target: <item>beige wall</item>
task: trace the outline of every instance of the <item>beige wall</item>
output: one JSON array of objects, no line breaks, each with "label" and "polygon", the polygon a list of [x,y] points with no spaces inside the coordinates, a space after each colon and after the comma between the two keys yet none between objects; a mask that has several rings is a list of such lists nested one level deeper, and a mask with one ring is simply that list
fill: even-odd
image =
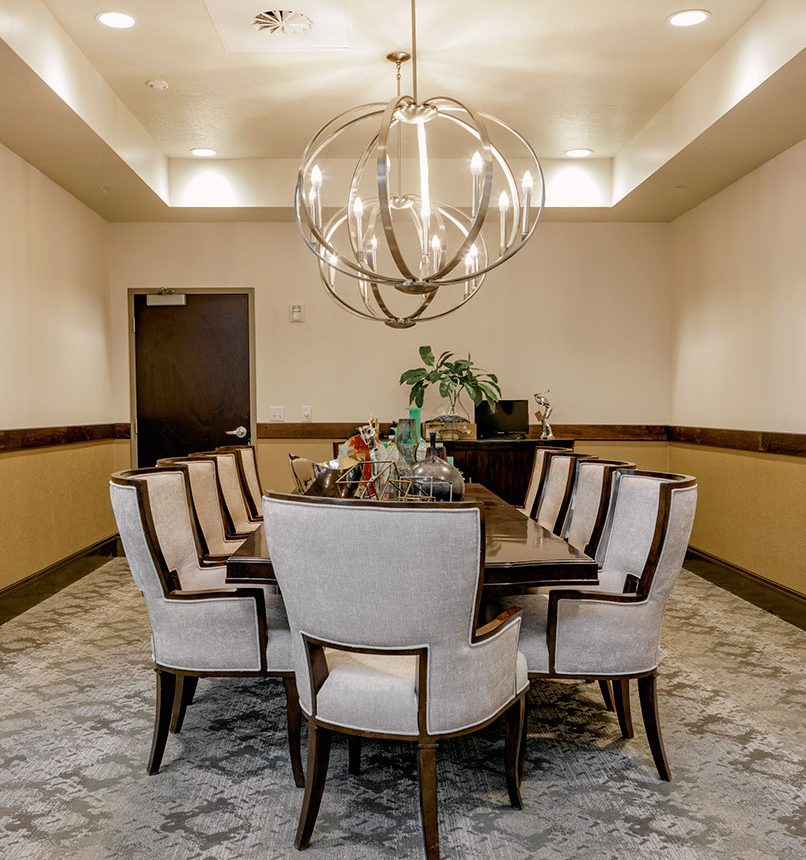
[{"label": "beige wall", "polygon": [[672,354],[671,420],[672,424],[806,433],[806,153],[804,140],[672,223],[671,230]]},{"label": "beige wall", "polygon": [[[671,227],[672,352],[671,423],[683,425],[806,433],[806,204],[806,140],[788,150],[675,221]],[[701,485],[692,545],[788,587],[806,593],[806,556],[804,542],[806,515],[806,460],[708,448],[671,445],[670,468],[696,475]]]},{"label": "beige wall", "polygon": [[[111,421],[106,276],[107,223],[61,188],[4,147],[0,146],[0,421],[0,429],[103,423]],[[108,500],[107,479],[115,464],[115,444],[110,442],[1,454],[0,464],[0,589],[116,532]]]},{"label": "beige wall", "polygon": [[111,418],[105,256],[108,224],[102,219],[8,149],[0,146],[0,350],[0,425],[1,429],[109,422]]},{"label": "beige wall", "polygon": [[[270,405],[284,405],[288,422],[301,420],[301,405],[312,405],[314,421],[356,421],[373,412],[385,421],[401,415],[408,396],[396,383],[402,371],[418,363],[417,346],[428,342],[437,350],[470,351],[479,365],[499,374],[505,397],[529,397],[540,388],[551,388],[556,422],[667,423],[669,391],[668,284],[668,224],[542,224],[529,246],[499,271],[491,273],[480,294],[466,308],[446,318],[400,332],[351,317],[329,301],[319,281],[314,259],[291,224],[238,223],[234,224],[111,224],[109,274],[114,351],[112,361],[116,421],[129,420],[126,289],[148,287],[254,287],[256,294],[257,420],[268,421]],[[289,323],[288,304],[304,303],[306,323]],[[437,400],[427,402],[426,414],[436,410]]]}]

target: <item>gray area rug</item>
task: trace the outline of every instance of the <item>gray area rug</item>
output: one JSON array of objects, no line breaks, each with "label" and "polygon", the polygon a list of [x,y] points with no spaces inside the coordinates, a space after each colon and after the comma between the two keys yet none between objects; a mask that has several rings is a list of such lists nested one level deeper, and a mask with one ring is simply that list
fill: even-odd
[{"label": "gray area rug", "polygon": [[[806,858],[806,743],[805,632],[684,571],[667,610],[660,683],[661,711],[674,782],[658,781],[635,704],[636,739],[621,741],[615,716],[604,711],[597,684],[555,682],[533,683],[523,811],[509,808],[504,781],[502,725],[442,745],[439,764],[440,831],[443,857],[467,860],[547,858]],[[147,615],[123,560],[115,560],[0,628],[0,856],[1,860],[128,858],[285,858],[299,856],[292,845],[302,793],[293,786],[287,755],[281,684],[272,680],[202,680],[180,736],[170,736],[160,775],[146,776],[154,697]],[[422,857],[414,748],[403,744],[367,743],[362,776],[348,776],[346,741],[337,738],[314,841],[304,856],[313,860],[359,860]]]}]

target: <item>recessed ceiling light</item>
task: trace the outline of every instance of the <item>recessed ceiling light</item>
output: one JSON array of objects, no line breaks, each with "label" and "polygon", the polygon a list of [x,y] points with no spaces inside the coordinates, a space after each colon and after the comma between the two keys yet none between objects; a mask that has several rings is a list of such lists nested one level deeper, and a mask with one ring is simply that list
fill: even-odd
[{"label": "recessed ceiling light", "polygon": [[213,157],[217,154],[216,150],[208,148],[194,148],[190,151],[193,156],[201,158],[208,158]]},{"label": "recessed ceiling light", "polygon": [[592,150],[588,148],[577,148],[566,151],[566,156],[570,158],[584,158],[588,157],[593,154]]},{"label": "recessed ceiling light", "polygon": [[154,90],[161,92],[166,91],[169,87],[168,82],[162,79],[150,79],[145,82],[145,85]]},{"label": "recessed ceiling light", "polygon": [[111,28],[120,29],[126,29],[135,26],[135,19],[131,16],[127,14],[118,12],[106,11],[96,15],[96,20],[103,25]]},{"label": "recessed ceiling light", "polygon": [[678,27],[688,27],[697,25],[706,21],[710,16],[710,11],[699,9],[691,9],[678,12],[670,16],[668,20],[671,25]]}]

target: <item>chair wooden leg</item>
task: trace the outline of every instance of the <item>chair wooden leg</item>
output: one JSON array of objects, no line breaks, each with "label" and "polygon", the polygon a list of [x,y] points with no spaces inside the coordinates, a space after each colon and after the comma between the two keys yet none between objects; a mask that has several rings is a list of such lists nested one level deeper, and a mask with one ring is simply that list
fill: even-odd
[{"label": "chair wooden leg", "polygon": [[520,696],[508,709],[505,714],[505,760],[507,785],[511,806],[517,809],[522,809],[522,801],[520,791],[522,769],[520,764],[524,753],[523,746],[523,726],[525,719],[525,696]]},{"label": "chair wooden leg", "polygon": [[631,715],[629,681],[629,679],[617,679],[612,682],[613,695],[615,708],[621,730],[623,739],[630,739],[634,737],[634,733]]},{"label": "chair wooden leg", "polygon": [[671,774],[663,743],[658,708],[656,675],[638,678],[638,687],[643,720],[651,752],[660,778],[665,781],[671,781]]},{"label": "chair wooden leg", "polygon": [[361,737],[353,735],[348,735],[349,767],[349,773],[353,775],[360,775],[361,771]]},{"label": "chair wooden leg", "polygon": [[178,673],[176,676],[176,682],[170,728],[171,733],[179,733],[182,727],[187,707],[192,704],[198,682],[198,678],[194,676],[189,676]]},{"label": "chair wooden leg", "polygon": [[420,742],[418,748],[419,790],[423,832],[426,860],[439,860],[439,841],[437,799],[437,772],[436,768],[437,742]]},{"label": "chair wooden leg", "polygon": [[308,723],[308,764],[305,791],[295,843],[296,849],[303,850],[309,846],[322,798],[328,768],[332,736],[332,731]]},{"label": "chair wooden leg", "polygon": [[301,756],[301,712],[295,676],[283,677],[283,681],[286,697],[287,729],[288,737],[289,753],[294,781],[297,787],[304,787],[305,780]]},{"label": "chair wooden leg", "polygon": [[156,698],[155,717],[151,750],[148,762],[147,771],[149,775],[158,774],[169,731],[176,689],[176,677],[174,673],[157,669],[156,674]]},{"label": "chair wooden leg", "polygon": [[528,717],[529,715],[527,694],[524,694],[524,716],[522,724],[521,749],[518,765],[518,780],[519,785],[523,782],[525,765],[528,734]]},{"label": "chair wooden leg", "polygon": [[614,712],[614,707],[613,698],[611,692],[610,683],[606,680],[599,680],[599,685],[604,702],[605,707],[607,711]]}]

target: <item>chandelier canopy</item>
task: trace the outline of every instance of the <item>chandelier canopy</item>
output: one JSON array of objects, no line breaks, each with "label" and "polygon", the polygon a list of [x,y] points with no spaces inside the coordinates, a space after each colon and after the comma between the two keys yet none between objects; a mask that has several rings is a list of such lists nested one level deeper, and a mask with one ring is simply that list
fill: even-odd
[{"label": "chandelier canopy", "polygon": [[[397,51],[386,56],[397,68],[397,96],[387,104],[364,104],[345,111],[322,127],[304,150],[295,193],[295,217],[306,244],[318,256],[321,279],[330,296],[343,308],[365,319],[381,321],[394,328],[409,328],[418,322],[442,317],[461,307],[477,293],[488,272],[510,259],[534,233],[545,203],[545,187],[542,169],[532,146],[519,134],[496,117],[475,111],[455,99],[443,96],[417,101],[416,4],[411,0],[412,54]],[[401,95],[400,66],[412,58],[412,95]],[[331,211],[323,199],[342,203]]]}]

